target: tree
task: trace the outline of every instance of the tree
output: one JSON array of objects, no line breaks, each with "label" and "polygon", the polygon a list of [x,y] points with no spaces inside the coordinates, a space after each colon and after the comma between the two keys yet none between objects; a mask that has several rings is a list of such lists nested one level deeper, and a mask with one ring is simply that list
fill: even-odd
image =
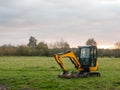
[{"label": "tree", "polygon": [[40,55],[44,56],[48,56],[49,50],[48,49],[48,45],[43,42],[41,42],[37,45],[36,50],[37,48],[37,50],[38,55],[42,56]]},{"label": "tree", "polygon": [[37,49],[48,49],[47,43],[46,45],[44,42],[41,42],[37,45]]},{"label": "tree", "polygon": [[37,39],[34,38],[36,37],[31,36],[29,40],[28,46],[31,48],[35,48],[37,44]]},{"label": "tree", "polygon": [[27,46],[25,45],[21,45],[17,47],[17,55],[22,56],[26,56],[30,55],[30,48]]},{"label": "tree", "polygon": [[93,39],[95,38],[90,38],[86,41],[86,45],[88,45],[97,46],[97,42]]},{"label": "tree", "polygon": [[60,41],[56,41],[54,44],[50,44],[49,55],[50,56],[52,56],[56,53],[62,52],[66,51],[71,50],[70,47],[70,46],[67,42],[62,39]]},{"label": "tree", "polygon": [[2,45],[4,46],[0,46],[0,55],[7,56],[12,56],[16,54],[16,47],[11,45]]},{"label": "tree", "polygon": [[55,42],[53,46],[54,46],[54,48],[62,49],[60,50],[63,51],[70,49],[70,47],[68,43],[62,39],[59,41]]},{"label": "tree", "polygon": [[120,49],[120,42],[116,42],[115,44],[115,48],[118,49]]}]

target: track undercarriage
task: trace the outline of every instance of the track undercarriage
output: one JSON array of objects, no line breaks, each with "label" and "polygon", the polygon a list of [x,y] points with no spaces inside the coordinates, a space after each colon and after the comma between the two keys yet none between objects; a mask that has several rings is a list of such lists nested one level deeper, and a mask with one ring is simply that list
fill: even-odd
[{"label": "track undercarriage", "polygon": [[83,78],[96,77],[100,77],[100,73],[98,72],[71,72],[65,71],[67,72],[63,72],[58,75],[58,77],[63,78]]}]

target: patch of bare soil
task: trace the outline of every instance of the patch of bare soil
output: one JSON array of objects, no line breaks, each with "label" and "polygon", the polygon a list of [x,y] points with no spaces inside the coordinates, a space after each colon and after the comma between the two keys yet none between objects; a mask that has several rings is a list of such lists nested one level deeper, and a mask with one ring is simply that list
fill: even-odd
[{"label": "patch of bare soil", "polygon": [[0,85],[0,90],[9,90],[9,88],[8,87],[4,85]]}]

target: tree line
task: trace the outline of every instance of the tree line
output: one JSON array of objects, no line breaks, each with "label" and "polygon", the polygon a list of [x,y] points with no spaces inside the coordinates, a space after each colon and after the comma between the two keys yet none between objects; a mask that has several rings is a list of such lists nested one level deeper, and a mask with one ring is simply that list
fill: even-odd
[{"label": "tree line", "polygon": [[53,45],[52,43],[49,47],[47,44],[48,43],[42,42],[44,41],[38,43],[37,45],[37,39],[35,37],[31,36],[29,39],[29,43],[26,45],[12,46],[14,45],[4,45],[0,46],[0,56],[52,56],[56,53],[65,51],[70,49],[70,48],[69,44],[65,41],[64,40],[56,41]]},{"label": "tree line", "polygon": [[[101,57],[120,57],[120,42],[117,42],[113,45],[115,45],[115,49],[98,49],[98,56]],[[95,38],[91,38],[86,41],[86,45],[93,45],[97,46],[97,42],[93,39]]]},{"label": "tree line", "polygon": [[[46,43],[42,41],[42,42],[37,43],[37,39],[35,37],[31,36],[29,39],[29,43],[26,45],[12,46],[14,45],[4,45],[0,46],[0,56],[54,56],[55,53],[63,52],[66,51],[71,50],[76,53],[77,53],[77,49],[79,48],[70,48],[70,46],[67,42],[63,40],[57,41],[54,43],[50,45],[49,45]],[[103,57],[120,57],[120,43],[119,42],[115,43],[115,45],[116,49],[98,49],[98,56]],[[97,42],[92,38],[91,38],[86,41],[86,45],[96,45],[97,47]]]},{"label": "tree line", "polygon": [[[98,57],[117,57],[115,58],[120,57],[120,42],[116,42],[118,43],[115,43],[115,47],[117,48],[113,49],[99,49],[98,47]],[[95,38],[89,38],[86,42],[85,44],[88,45],[97,46],[97,42],[93,39]],[[72,52],[73,50],[76,54],[77,56],[78,54],[78,48],[72,48]]]}]

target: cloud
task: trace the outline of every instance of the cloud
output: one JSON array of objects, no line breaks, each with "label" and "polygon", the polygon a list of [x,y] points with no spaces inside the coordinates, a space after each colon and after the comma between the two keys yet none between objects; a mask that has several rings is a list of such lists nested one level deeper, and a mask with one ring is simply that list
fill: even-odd
[{"label": "cloud", "polygon": [[[29,37],[29,36],[33,35],[34,36],[40,40],[44,40],[48,42],[54,41],[62,38],[66,40],[75,46],[77,44],[83,44],[87,39],[92,37],[94,38],[101,43],[111,44],[112,43],[119,40],[120,36],[119,37],[120,29],[119,25],[120,21],[120,1],[118,0],[67,0],[18,0],[20,1],[12,0],[1,0],[0,3],[0,32],[1,30],[0,36],[1,44],[6,43],[12,42],[12,44],[15,44],[17,40],[21,40],[20,44],[21,42],[26,43]],[[114,38],[112,37],[115,36]]]},{"label": "cloud", "polygon": [[[13,0],[10,2],[6,0],[7,3],[3,4],[2,7],[3,5],[1,12],[2,10],[1,14],[4,20],[1,20],[1,23],[11,24],[18,23],[18,24],[23,23],[41,23],[52,23],[54,24],[59,21],[62,23],[65,21],[72,20],[70,19],[76,20],[74,19],[83,20],[96,20],[114,17],[116,16],[116,12],[120,12],[118,11],[115,12],[113,11],[117,9],[114,6],[114,4],[108,4],[111,1],[101,1],[95,0],[91,1],[85,0],[86,1],[78,0],[70,0],[72,1],[65,0],[67,1],[61,0],[56,1],[54,0],[50,0],[52,1],[46,0],[25,0],[19,1]],[[109,7],[111,7],[110,9],[109,11]],[[118,8],[117,10],[119,10]],[[107,5],[107,8],[106,6]]]}]

